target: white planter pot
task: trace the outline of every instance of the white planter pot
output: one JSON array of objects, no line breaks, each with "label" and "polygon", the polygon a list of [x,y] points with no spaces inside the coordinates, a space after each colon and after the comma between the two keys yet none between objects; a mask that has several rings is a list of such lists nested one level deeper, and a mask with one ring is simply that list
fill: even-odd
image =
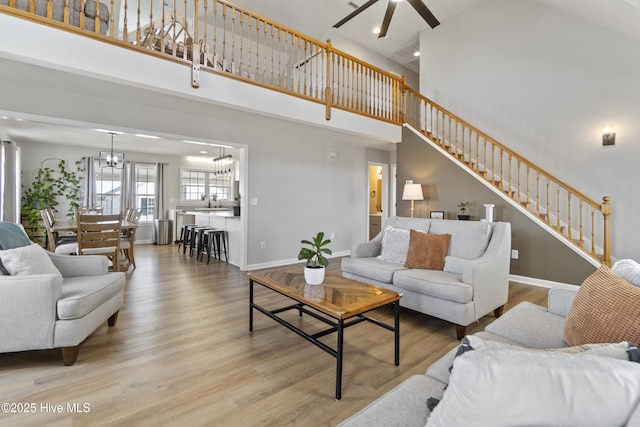
[{"label": "white planter pot", "polygon": [[325,275],[325,267],[311,268],[305,266],[304,271],[305,280],[308,285],[321,285],[324,279]]}]

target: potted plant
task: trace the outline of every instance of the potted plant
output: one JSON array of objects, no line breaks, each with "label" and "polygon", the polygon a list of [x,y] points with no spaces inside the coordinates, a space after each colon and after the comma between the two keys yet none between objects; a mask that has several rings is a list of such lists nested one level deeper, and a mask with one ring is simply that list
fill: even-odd
[{"label": "potted plant", "polygon": [[458,215],[458,219],[461,220],[468,220],[470,219],[470,215],[465,213],[467,208],[469,207],[470,203],[469,201],[461,201],[457,206],[460,210],[462,213]]},{"label": "potted plant", "polygon": [[235,216],[240,216],[241,196],[239,193],[234,197],[235,202],[233,206],[234,217]]},{"label": "potted plant", "polygon": [[317,285],[322,284],[325,274],[325,270],[329,263],[328,259],[323,254],[331,255],[332,251],[324,246],[328,245],[332,241],[328,239],[324,240],[324,232],[319,232],[311,241],[307,240],[303,240],[300,242],[304,245],[308,245],[310,247],[302,247],[298,256],[298,260],[306,260],[305,269],[305,279],[307,284],[312,285]]}]

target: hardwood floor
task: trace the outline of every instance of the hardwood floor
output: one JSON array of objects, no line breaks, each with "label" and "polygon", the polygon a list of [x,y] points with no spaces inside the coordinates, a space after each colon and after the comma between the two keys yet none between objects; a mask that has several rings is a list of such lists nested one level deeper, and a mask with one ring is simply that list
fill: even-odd
[{"label": "hardwood floor", "polygon": [[[0,426],[117,426],[198,425],[235,426],[334,426],[410,376],[423,373],[429,365],[457,344],[454,325],[410,310],[401,309],[401,358],[399,367],[393,367],[393,334],[365,321],[345,331],[342,401],[335,401],[335,359],[260,313],[254,315],[254,333],[248,333],[248,281],[245,273],[232,266],[212,260],[210,265],[178,253],[175,245],[162,246],[142,245],[136,248],[137,269],[129,271],[124,304],[115,327],[102,326],[81,345],[77,363],[69,367],[63,366],[59,350],[48,350],[0,354],[0,403],[31,404],[32,413],[0,413]],[[506,310],[523,300],[545,305],[547,290],[513,283]],[[256,301],[263,305],[278,304],[283,297],[256,286]],[[308,329],[318,328],[318,322],[308,316],[298,320],[293,312],[291,320]],[[468,333],[478,332],[494,319],[492,314],[466,329]],[[384,308],[376,311],[375,316],[387,322],[392,322],[392,311]],[[340,261],[333,259],[329,269],[339,271]],[[322,338],[328,344],[335,346],[335,335]],[[77,404],[78,413],[69,412],[67,406]]]}]

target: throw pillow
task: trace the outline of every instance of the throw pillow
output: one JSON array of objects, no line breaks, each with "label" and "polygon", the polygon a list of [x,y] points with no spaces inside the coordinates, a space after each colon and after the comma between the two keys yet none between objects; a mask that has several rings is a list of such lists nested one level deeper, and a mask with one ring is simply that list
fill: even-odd
[{"label": "throw pillow", "polygon": [[397,228],[390,226],[385,227],[381,245],[382,246],[381,253],[377,258],[377,259],[390,262],[404,264],[406,259],[409,245],[409,230]]},{"label": "throw pillow", "polygon": [[602,266],[582,283],[566,318],[564,329],[564,340],[572,346],[590,343],[599,343],[629,341],[636,344],[640,343],[640,288],[633,285],[613,272],[606,266]]},{"label": "throw pillow", "polygon": [[640,264],[630,259],[623,259],[618,261],[613,265],[612,270],[615,273],[630,282],[636,286],[640,286]]},{"label": "throw pillow", "polygon": [[410,239],[406,261],[404,265],[408,268],[426,269],[433,270],[443,270],[445,259],[449,246],[451,234],[429,234],[410,229]]},{"label": "throw pillow", "polygon": [[[0,250],[7,249],[12,249],[29,245],[31,244],[31,242],[21,226],[10,222],[4,222],[0,222]],[[3,275],[9,275],[8,271],[0,259],[0,273]]]},{"label": "throw pillow", "polygon": [[54,274],[62,276],[49,257],[46,250],[36,244],[5,250],[0,250],[0,259],[11,276],[18,276],[40,274]]},{"label": "throw pillow", "polygon": [[[427,423],[426,427],[453,426],[485,426],[489,427],[512,426],[517,419],[517,425],[542,426],[586,426],[625,425],[640,400],[640,364],[594,355],[578,356],[561,352],[534,352],[502,349],[469,351],[456,359],[450,381],[441,401],[434,409]],[[604,393],[606,394],[606,405],[602,405]]]}]

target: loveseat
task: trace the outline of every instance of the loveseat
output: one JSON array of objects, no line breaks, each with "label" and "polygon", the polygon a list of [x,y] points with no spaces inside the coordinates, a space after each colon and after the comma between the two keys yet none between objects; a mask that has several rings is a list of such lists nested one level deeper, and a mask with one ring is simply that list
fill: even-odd
[{"label": "loveseat", "polygon": [[76,363],[80,344],[106,321],[111,326],[115,325],[119,311],[124,301],[125,273],[108,272],[108,259],[103,256],[74,256],[51,253],[36,244],[32,244],[19,225],[0,221],[0,353],[8,352],[60,348],[65,366]]},{"label": "loveseat", "polygon": [[414,375],[342,423],[339,427],[412,426],[508,426],[525,425],[600,426],[640,426],[640,358],[638,348],[632,343],[640,338],[639,315],[640,288],[620,280],[606,267],[602,267],[583,282],[579,289],[551,289],[548,295],[548,309],[525,301],[519,304],[489,325],[485,330],[463,339],[462,343],[429,367],[423,375]]},{"label": "loveseat", "polygon": [[[499,222],[492,223],[475,221],[435,220],[420,218],[390,217],[386,222],[384,229],[369,242],[358,244],[352,248],[351,257],[342,259],[342,272],[343,276],[403,293],[400,305],[456,324],[458,340],[465,336],[465,327],[492,311],[498,318],[508,298],[509,272],[511,245],[511,231],[509,223]],[[448,246],[437,240],[420,243],[420,239],[436,239],[450,234]],[[429,252],[439,252],[426,256],[426,265],[419,258]],[[423,266],[432,267],[432,259],[436,260],[434,268],[417,268]],[[417,262],[406,262],[418,257]]]}]

